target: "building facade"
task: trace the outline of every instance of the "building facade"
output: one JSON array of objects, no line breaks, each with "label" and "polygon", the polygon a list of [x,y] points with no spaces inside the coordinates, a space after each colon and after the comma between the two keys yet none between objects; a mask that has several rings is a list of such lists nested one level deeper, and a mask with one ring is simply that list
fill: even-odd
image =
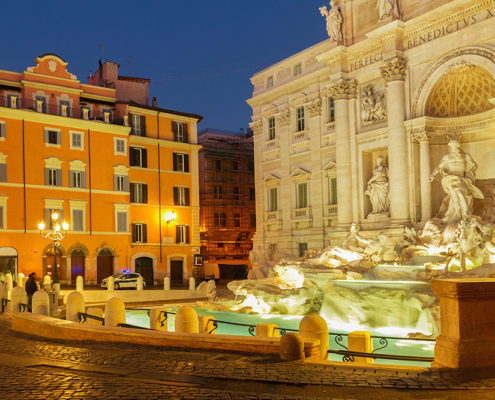
[{"label": "building facade", "polygon": [[[50,224],[50,216],[55,210],[70,226],[57,251],[58,274],[62,283],[75,282],[76,275],[82,275],[87,283],[94,284],[109,275],[122,270],[141,272],[149,285],[168,277],[180,284],[191,275],[193,252],[199,252],[199,214],[197,122],[202,118],[197,115],[168,110],[148,105],[149,79],[118,76],[118,64],[107,62],[84,84],[67,71],[67,62],[53,54],[46,54],[35,59],[36,65],[21,73],[0,70],[0,217],[0,272],[53,274],[53,244],[41,237],[37,226],[40,221]],[[173,196],[176,191],[189,196],[177,199]]]},{"label": "building facade", "polygon": [[250,133],[245,135],[221,130],[205,129],[198,134],[198,142],[202,147],[199,154],[201,253],[204,257],[205,264],[218,264],[219,278],[242,278],[246,276],[249,265],[249,254],[252,249],[252,237],[256,228],[254,172],[253,138]]},{"label": "building facade", "polygon": [[495,179],[495,165],[490,161],[495,155],[495,110],[490,101],[495,95],[495,6],[494,0],[452,1],[343,0],[332,2],[333,8],[320,7],[329,38],[254,75],[251,79],[254,87],[253,96],[248,102],[253,109],[252,128],[254,132],[257,208],[257,231],[254,239],[255,245],[271,245],[294,255],[303,254],[306,249],[319,249],[342,240],[352,223],[358,224],[364,236],[372,236],[383,230],[390,236],[401,236],[403,226],[428,220],[438,214],[445,194],[439,179],[430,179],[434,168],[448,151],[447,142],[453,138],[460,140],[462,149],[471,155],[477,164],[476,185],[482,189],[485,199],[475,200],[474,209],[477,215],[491,219]]}]

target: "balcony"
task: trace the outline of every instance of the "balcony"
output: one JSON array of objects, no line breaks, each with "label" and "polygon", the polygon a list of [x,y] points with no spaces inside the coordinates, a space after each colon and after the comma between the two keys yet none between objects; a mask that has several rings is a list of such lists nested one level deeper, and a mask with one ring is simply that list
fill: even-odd
[{"label": "balcony", "polygon": [[338,212],[338,205],[334,204],[336,205],[328,205],[327,208],[327,215],[330,216],[337,216]]},{"label": "balcony", "polygon": [[309,220],[312,218],[311,211],[311,207],[307,207],[303,208],[297,208],[292,210],[292,220],[295,221],[300,221]]}]

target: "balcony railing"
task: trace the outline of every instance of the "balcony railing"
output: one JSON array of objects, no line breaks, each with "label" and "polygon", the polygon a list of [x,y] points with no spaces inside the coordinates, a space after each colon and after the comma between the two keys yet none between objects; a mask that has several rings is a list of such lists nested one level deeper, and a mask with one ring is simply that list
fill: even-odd
[{"label": "balcony railing", "polygon": [[292,212],[292,219],[295,220],[303,220],[311,218],[311,207],[304,207],[306,208],[301,208],[293,209]]},{"label": "balcony railing", "polygon": [[338,205],[328,205],[327,208],[327,212],[329,216],[336,216],[338,212]]}]

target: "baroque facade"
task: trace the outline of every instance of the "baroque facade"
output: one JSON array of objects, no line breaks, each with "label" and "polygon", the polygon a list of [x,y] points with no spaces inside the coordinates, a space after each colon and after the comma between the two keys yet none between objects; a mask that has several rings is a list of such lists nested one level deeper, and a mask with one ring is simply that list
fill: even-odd
[{"label": "baroque facade", "polygon": [[319,10],[325,16],[329,38],[254,75],[251,79],[254,89],[252,98],[247,101],[253,109],[252,124],[255,147],[255,176],[257,200],[257,228],[254,245],[270,246],[294,255],[303,254],[306,249],[321,249],[342,240],[352,223],[359,224],[363,235],[372,236],[383,230],[390,236],[400,236],[405,225],[424,222],[438,214],[445,194],[439,179],[430,179],[433,169],[448,151],[447,142],[453,138],[459,140],[464,151],[470,154],[478,165],[476,184],[483,192],[483,199],[475,199],[474,212],[485,220],[493,220],[495,185],[495,139],[493,135],[495,125],[495,0],[454,1],[370,0],[332,0],[333,14],[325,8]]},{"label": "baroque facade", "polygon": [[149,80],[118,75],[118,64],[107,62],[99,65],[97,72],[89,78],[89,84],[82,83],[67,70],[67,62],[54,54],[45,54],[35,60],[36,65],[23,72],[0,71],[0,272],[53,274],[53,244],[40,236],[37,226],[43,219],[48,226],[53,211],[69,224],[69,231],[57,250],[57,271],[62,283],[74,283],[77,275],[83,276],[88,284],[95,284],[111,274],[125,270],[140,272],[150,286],[168,276],[177,283],[181,283],[192,274],[193,253],[199,253],[199,205],[197,123],[202,116],[164,109],[148,104]]}]

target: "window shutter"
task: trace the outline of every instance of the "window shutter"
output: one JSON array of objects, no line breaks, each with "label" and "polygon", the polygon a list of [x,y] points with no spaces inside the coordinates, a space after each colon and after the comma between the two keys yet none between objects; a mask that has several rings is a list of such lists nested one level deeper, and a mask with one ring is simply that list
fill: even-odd
[{"label": "window shutter", "polygon": [[133,114],[129,113],[128,118],[128,123],[131,128],[131,134],[134,134],[133,118]]},{"label": "window shutter", "polygon": [[57,181],[57,186],[62,186],[62,171],[61,169],[57,169],[56,171]]},{"label": "window shutter", "polygon": [[61,132],[57,132],[57,144],[61,144]]},{"label": "window shutter", "polygon": [[75,187],[75,175],[74,171],[69,171],[69,184],[71,188],[74,187]]},{"label": "window shutter", "polygon": [[176,243],[179,243],[180,239],[180,227],[178,224],[176,227]]},{"label": "window shutter", "polygon": [[185,205],[188,206],[190,205],[190,190],[189,188],[185,188]]},{"label": "window shutter", "polygon": [[185,227],[186,233],[186,243],[188,243],[189,245],[190,241],[190,227],[188,226]]},{"label": "window shutter", "polygon": [[118,189],[118,176],[114,174],[113,178],[114,186],[114,191],[117,191]]},{"label": "window shutter", "polygon": [[49,169],[47,168],[45,168],[45,185],[48,185],[49,183]]},{"label": "window shutter", "polygon": [[174,137],[174,141],[177,141],[178,140],[177,133],[178,129],[177,128],[177,122],[173,121],[172,122],[172,130]]},{"label": "window shutter", "polygon": [[135,194],[134,196],[135,185],[134,183],[130,183],[130,202],[132,203],[134,202]]},{"label": "window shutter", "polygon": [[6,137],[6,125],[4,123],[0,123],[0,137]]},{"label": "window shutter", "polygon": [[147,184],[143,184],[142,186],[143,196],[143,201],[144,203],[148,203],[148,186]]},{"label": "window shutter", "polygon": [[184,170],[185,172],[189,172],[189,156],[188,154],[184,154]]},{"label": "window shutter", "polygon": [[188,143],[189,142],[188,125],[185,123],[183,123],[183,141],[184,143]]},{"label": "window shutter", "polygon": [[132,242],[135,243],[136,241],[136,224],[132,223],[131,226]]},{"label": "window shutter", "polygon": [[136,148],[130,147],[129,152],[129,162],[130,166],[134,166],[137,165],[137,154]]},{"label": "window shutter", "polygon": [[7,165],[5,164],[0,164],[0,182],[7,182]]},{"label": "window shutter", "polygon": [[129,192],[129,178],[130,177],[126,176],[124,178],[124,191]]},{"label": "window shutter", "polygon": [[142,237],[143,235],[142,239],[143,243],[147,243],[147,224],[142,224]]},{"label": "window shutter", "polygon": [[173,170],[176,171],[177,171],[177,153],[173,153]]},{"label": "window shutter", "polygon": [[44,216],[45,227],[50,229],[52,228],[51,223],[51,210],[47,208],[45,208],[45,218]]},{"label": "window shutter", "polygon": [[179,193],[178,195],[179,188],[177,187],[173,187],[173,191],[174,205],[178,205],[179,199]]},{"label": "window shutter", "polygon": [[82,171],[81,174],[81,188],[86,188],[86,172]]},{"label": "window shutter", "polygon": [[146,149],[142,149],[142,166],[143,168],[147,168],[147,151]]},{"label": "window shutter", "polygon": [[146,117],[144,116],[140,116],[140,120],[141,136],[146,136]]},{"label": "window shutter", "polygon": [[45,130],[44,133],[44,142],[47,143],[49,142],[49,131]]},{"label": "window shutter", "polygon": [[0,206],[0,229],[4,229],[4,207],[2,206]]}]

